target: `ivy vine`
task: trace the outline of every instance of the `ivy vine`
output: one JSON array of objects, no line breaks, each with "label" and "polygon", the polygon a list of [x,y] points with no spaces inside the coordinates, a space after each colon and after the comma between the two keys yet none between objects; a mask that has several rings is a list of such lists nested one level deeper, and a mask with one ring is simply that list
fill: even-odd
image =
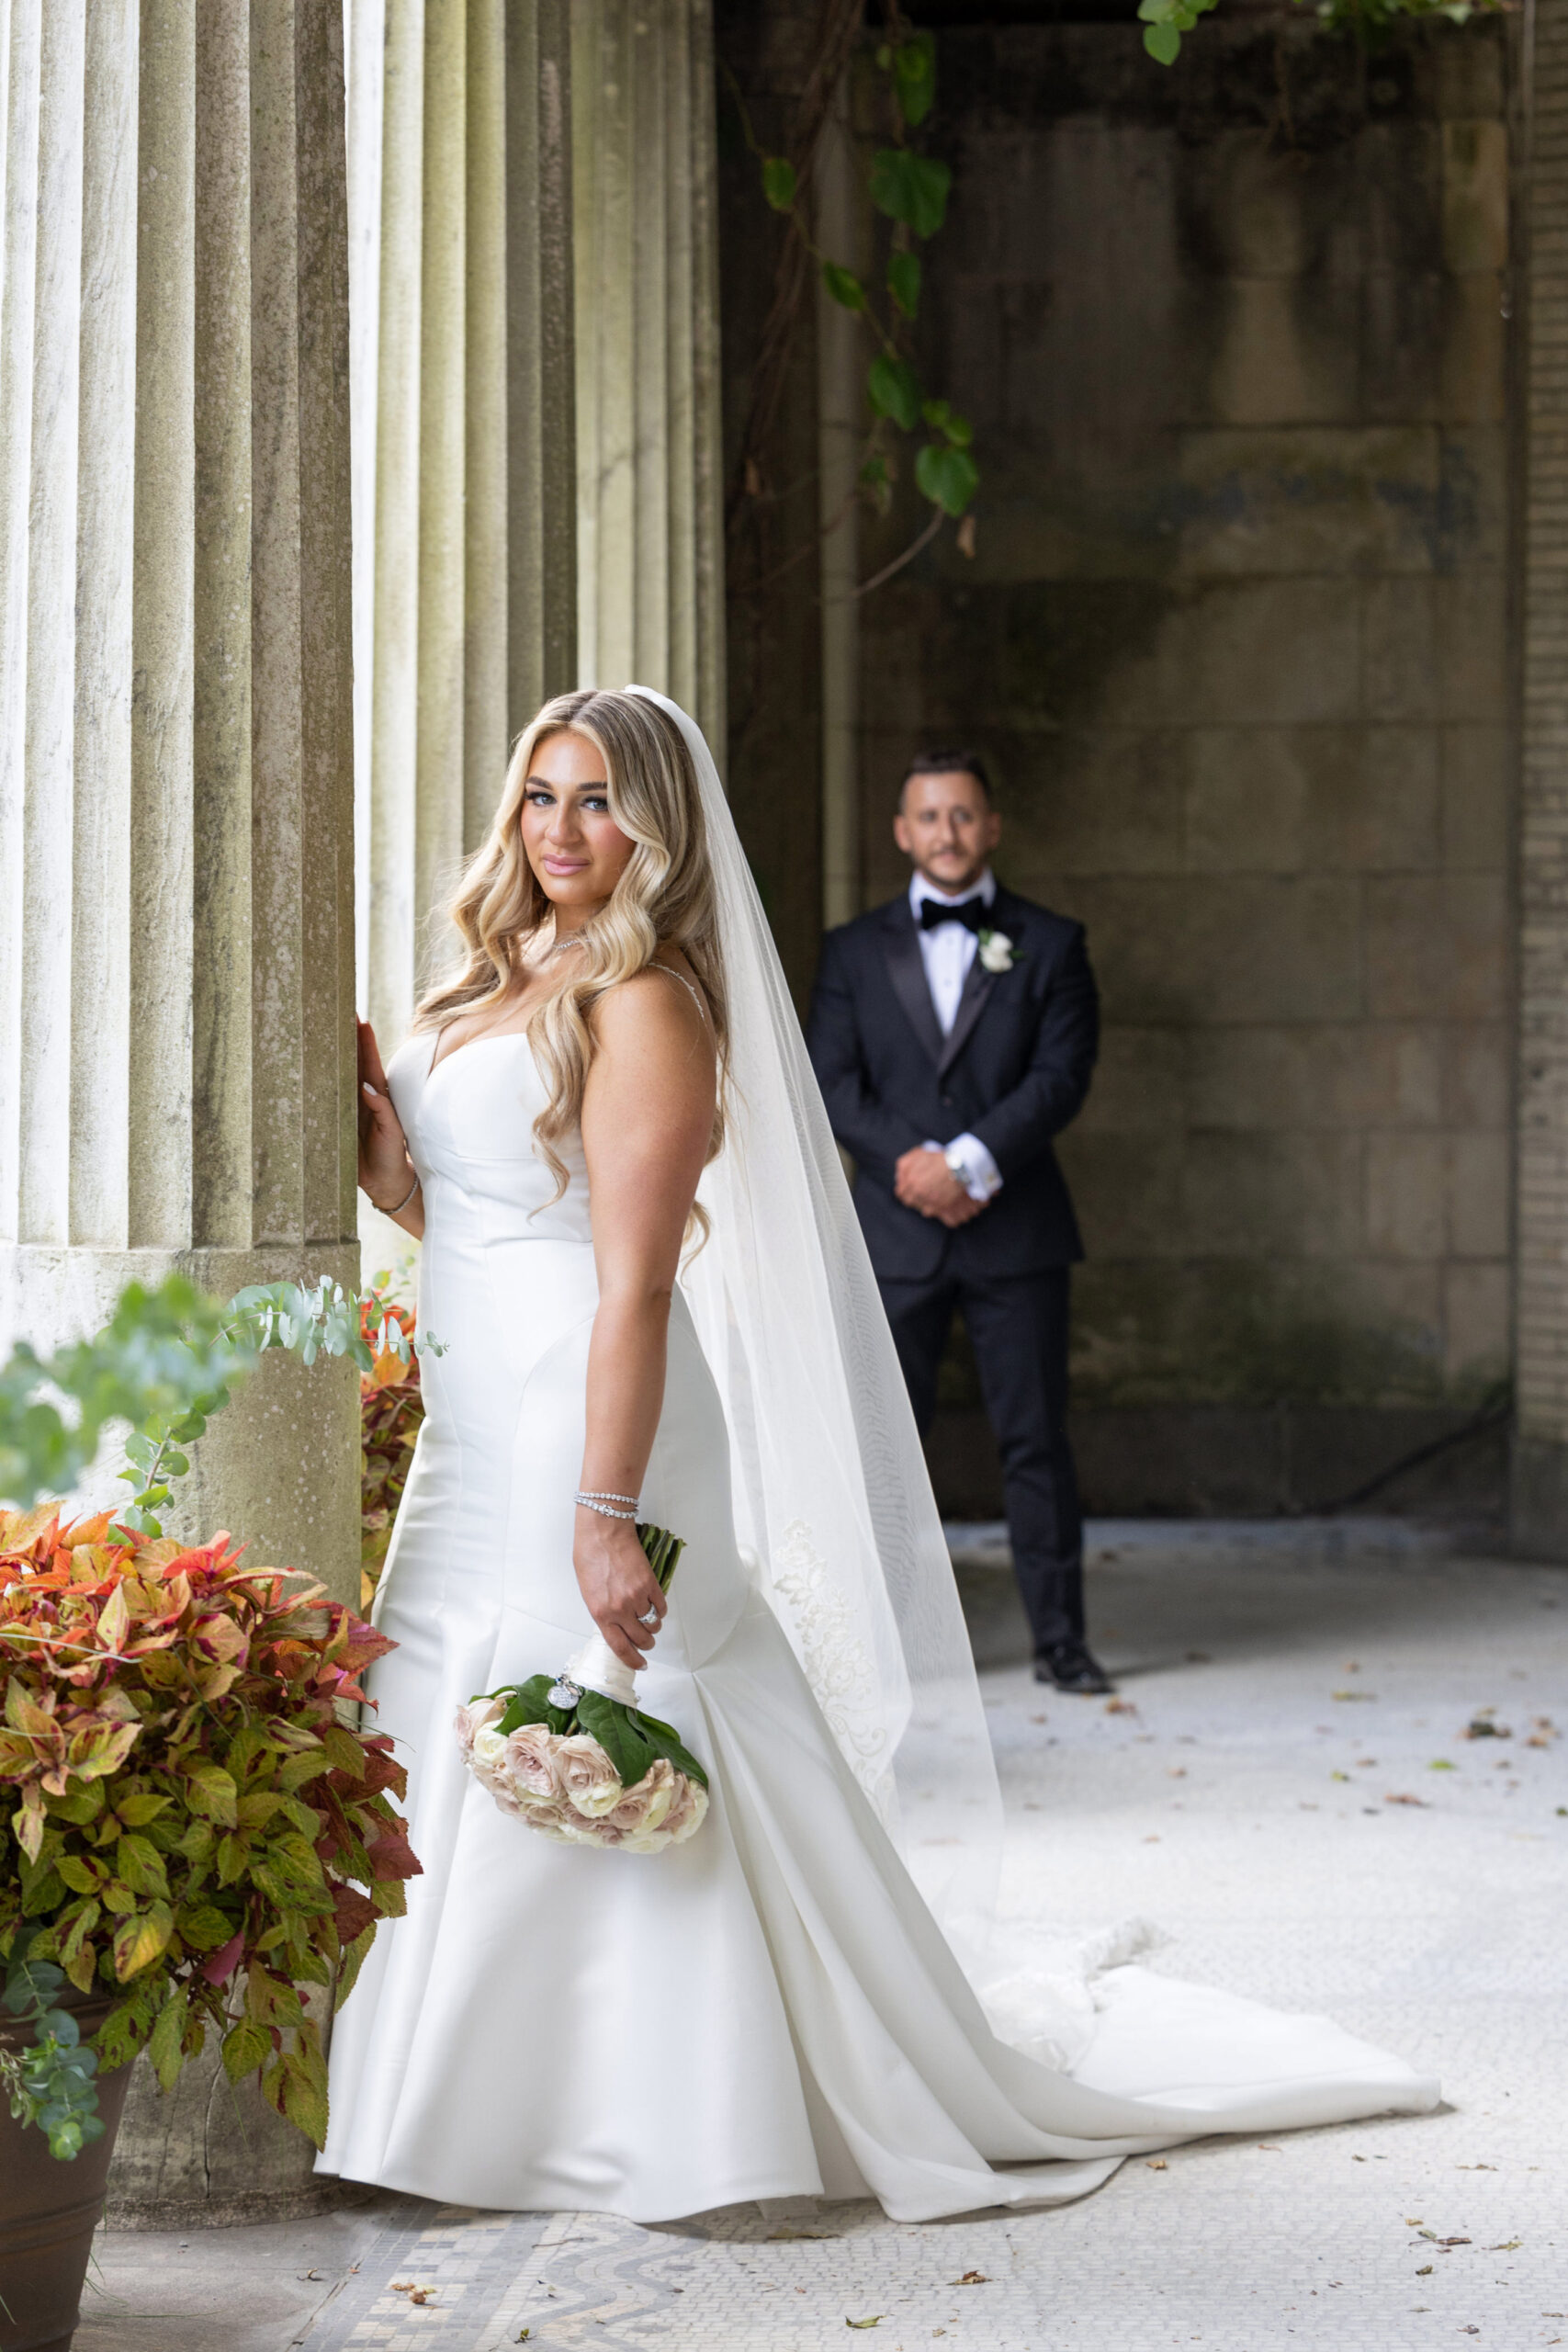
[{"label": "ivy vine", "polygon": [[900,463],[900,436],[919,438],[912,461],[915,487],[934,511],[921,543],[948,517],[961,522],[960,545],[973,551],[972,507],[981,477],[972,450],[973,424],[948,400],[927,391],[914,363],[912,349],[925,277],[922,251],[944,226],[952,184],[951,167],[911,141],[931,117],[936,91],[936,48],[932,34],[908,27],[895,6],[888,8],[886,35],[874,53],[888,94],[890,138],[872,157],[867,190],[871,203],[890,225],[876,286],[819,248],[801,172],[788,157],[761,152],[742,107],[744,132],[760,164],[762,194],[772,209],[786,220],[832,300],[864,322],[874,348],[866,368],[866,395],[872,420],[858,476],[858,492],[880,514],[888,512]]},{"label": "ivy vine", "polygon": [[[1477,14],[1498,14],[1511,5],[1511,0],[1296,0],[1297,6],[1309,6],[1325,27],[1353,33],[1370,46],[1385,36],[1400,18],[1438,18],[1461,26]],[[1144,44],[1150,56],[1162,64],[1172,65],[1179,56],[1182,35],[1193,31],[1201,16],[1217,6],[1217,0],[1141,0],[1137,14],[1144,26]]]}]

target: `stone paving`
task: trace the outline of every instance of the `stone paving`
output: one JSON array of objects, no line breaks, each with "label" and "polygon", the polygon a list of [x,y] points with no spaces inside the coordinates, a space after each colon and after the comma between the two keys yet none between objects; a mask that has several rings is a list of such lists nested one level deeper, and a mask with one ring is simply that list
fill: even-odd
[{"label": "stone paving", "polygon": [[961,1567],[1009,1802],[1008,1910],[1076,1934],[1134,1913],[1159,1919],[1174,1939],[1152,1964],[1292,2006],[1321,2007],[1442,2075],[1449,2103],[1438,2115],[1287,2135],[1276,2144],[1214,2141],[1125,2166],[1101,2192],[1071,2208],[909,2227],[867,2206],[805,2206],[783,2218],[737,2209],[650,2230],[602,2216],[478,2214],[383,2195],[314,2221],[175,2237],[102,2234],[76,2352],[493,2352],[520,2342],[546,2352],[823,2352],[862,2329],[886,2352],[1413,2352],[1472,2342],[1505,2352],[1568,2343],[1568,2044],[1563,2037],[1568,1819],[1568,1575],[1446,1554],[1435,1541],[1377,1522],[1317,1528],[1096,1527],[1092,1624],[1122,1686],[1114,1707],[1040,1691],[1019,1663],[1021,1630],[1004,1562],[983,1530],[962,1531]]}]

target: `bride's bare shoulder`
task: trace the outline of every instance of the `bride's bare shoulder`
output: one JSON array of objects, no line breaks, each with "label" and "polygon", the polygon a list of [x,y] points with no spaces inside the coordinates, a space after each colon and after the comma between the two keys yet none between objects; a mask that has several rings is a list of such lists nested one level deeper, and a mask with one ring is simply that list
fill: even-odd
[{"label": "bride's bare shoulder", "polygon": [[661,947],[658,956],[637,974],[606,990],[595,1005],[595,1026],[603,1042],[637,1038],[651,1044],[661,1037],[673,1041],[712,1032],[706,997],[688,961],[676,948]]}]

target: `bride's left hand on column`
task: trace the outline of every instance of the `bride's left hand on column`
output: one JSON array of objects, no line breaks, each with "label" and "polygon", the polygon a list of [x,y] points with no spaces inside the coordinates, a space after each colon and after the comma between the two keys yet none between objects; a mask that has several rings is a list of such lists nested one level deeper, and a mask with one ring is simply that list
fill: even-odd
[{"label": "bride's left hand on column", "polygon": [[609,1519],[581,1505],[577,1509],[573,1562],[582,1597],[603,1638],[616,1657],[635,1673],[645,1662],[645,1653],[652,1648],[669,1603],[651,1570],[632,1521]]}]

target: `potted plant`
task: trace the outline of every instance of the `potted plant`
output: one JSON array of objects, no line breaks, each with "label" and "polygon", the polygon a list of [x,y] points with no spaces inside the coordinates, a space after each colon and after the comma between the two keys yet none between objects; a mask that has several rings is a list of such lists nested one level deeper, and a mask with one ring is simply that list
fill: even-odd
[{"label": "potted plant", "polygon": [[[143,1429],[129,1475],[138,1493],[125,1510],[65,1523],[55,1503],[0,1514],[0,2352],[63,2352],[71,2337],[130,2061],[144,2047],[165,2089],[215,2031],[231,2080],[254,2073],[276,2110],[321,2144],[327,2120],[325,2064],[308,1989],[345,1998],[380,1917],[404,1909],[403,1882],[419,1870],[393,1804],[406,1780],[386,1734],[355,1729],[363,1668],[391,1645],[296,1571],[249,1566],[226,1532],[194,1549],[164,1535],[152,1513],[186,1464],[179,1448],[226,1399],[223,1384],[268,1344],[364,1353],[358,1301],[299,1294],[193,1309],[187,1296],[130,1296],[108,1332],[42,1367],[23,1349],[0,1372],[0,1478],[24,1490],[53,1461],[97,1442],[81,1424],[131,1406]],[[74,1425],[38,1393],[46,1377],[77,1398]]]}]

